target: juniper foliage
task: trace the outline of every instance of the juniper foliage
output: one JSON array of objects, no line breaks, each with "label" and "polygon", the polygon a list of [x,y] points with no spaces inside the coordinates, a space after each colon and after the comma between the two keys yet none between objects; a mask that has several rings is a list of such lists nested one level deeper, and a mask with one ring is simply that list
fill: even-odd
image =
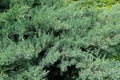
[{"label": "juniper foliage", "polygon": [[[119,80],[120,78],[120,39],[120,4],[114,4],[110,10],[106,10],[103,6],[98,10],[94,8],[94,5],[89,6],[82,3],[87,1],[86,0],[74,1],[71,3],[66,5],[66,2],[63,0],[0,0],[0,80]],[[97,1],[93,3],[98,4]]]}]

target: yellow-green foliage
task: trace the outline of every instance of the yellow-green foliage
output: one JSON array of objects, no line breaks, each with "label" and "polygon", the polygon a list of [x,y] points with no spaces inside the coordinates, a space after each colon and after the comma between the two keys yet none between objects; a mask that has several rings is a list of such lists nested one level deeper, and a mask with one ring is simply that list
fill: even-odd
[{"label": "yellow-green foliage", "polygon": [[64,5],[70,5],[72,3],[78,2],[79,1],[80,3],[79,8],[86,7],[84,6],[89,6],[90,7],[91,6],[95,8],[95,9],[99,9],[103,8],[103,7],[107,10],[111,9],[112,5],[117,4],[115,3],[120,3],[120,0],[68,0],[64,0]]}]

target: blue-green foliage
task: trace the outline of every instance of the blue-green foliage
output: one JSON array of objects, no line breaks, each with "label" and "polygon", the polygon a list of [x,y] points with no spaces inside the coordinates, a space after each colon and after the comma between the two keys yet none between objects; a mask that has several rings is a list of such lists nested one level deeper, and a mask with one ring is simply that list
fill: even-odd
[{"label": "blue-green foliage", "polygon": [[0,9],[0,80],[119,80],[120,78],[120,56],[119,58],[120,52],[120,14],[120,5],[118,4],[113,5],[111,10],[99,9],[98,11],[91,6],[85,6],[80,9],[76,8],[82,3],[80,2],[74,2],[67,6],[65,5],[63,0],[4,0],[0,2],[0,6],[7,6]]}]

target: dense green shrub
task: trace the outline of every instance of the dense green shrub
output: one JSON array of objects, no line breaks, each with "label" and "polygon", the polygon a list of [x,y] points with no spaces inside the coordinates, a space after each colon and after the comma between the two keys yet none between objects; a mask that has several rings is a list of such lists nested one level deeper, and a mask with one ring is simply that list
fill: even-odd
[{"label": "dense green shrub", "polygon": [[85,0],[76,1],[75,3],[71,3],[70,5],[66,5],[64,0],[2,0],[0,4],[0,19],[0,80],[119,80],[120,78],[120,39],[120,4],[109,4],[113,7],[109,10],[103,8],[99,9],[94,9],[95,5],[87,6],[87,5],[77,8],[82,5],[80,1],[85,2]]}]

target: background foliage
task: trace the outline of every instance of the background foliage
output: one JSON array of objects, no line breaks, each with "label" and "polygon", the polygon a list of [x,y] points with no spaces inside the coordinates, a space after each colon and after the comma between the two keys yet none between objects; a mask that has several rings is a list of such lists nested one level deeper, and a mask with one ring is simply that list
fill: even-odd
[{"label": "background foliage", "polygon": [[0,0],[0,80],[119,80],[120,78],[120,14],[120,7],[119,0]]}]

